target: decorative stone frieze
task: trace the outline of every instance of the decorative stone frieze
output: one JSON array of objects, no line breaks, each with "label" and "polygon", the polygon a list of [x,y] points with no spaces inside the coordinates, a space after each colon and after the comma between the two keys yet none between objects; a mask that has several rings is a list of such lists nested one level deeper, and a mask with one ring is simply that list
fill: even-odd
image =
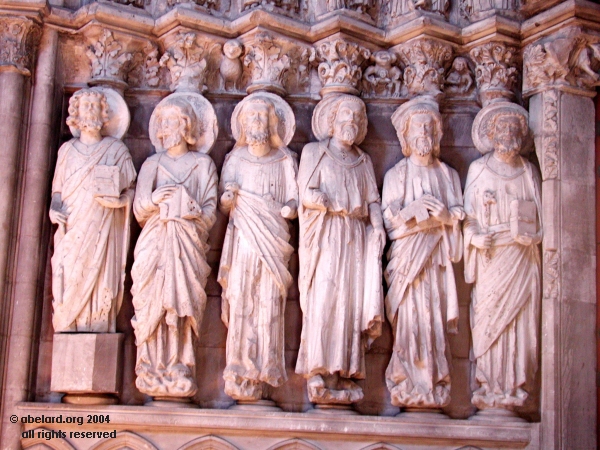
[{"label": "decorative stone frieze", "polygon": [[347,9],[356,11],[360,13],[367,13],[369,8],[371,7],[371,0],[327,0],[327,7],[328,11],[333,11],[343,9]]},{"label": "decorative stone frieze", "polygon": [[121,90],[128,86],[125,80],[129,71],[133,66],[133,52],[124,51],[124,45],[114,36],[112,31],[104,28],[101,31],[99,36],[92,39],[91,43],[86,52],[91,64],[91,79],[88,83],[91,85],[101,85],[105,84]]},{"label": "decorative stone frieze", "polygon": [[358,84],[362,77],[362,70],[361,66],[365,61],[369,59],[371,54],[370,50],[356,43],[347,41],[343,39],[334,39],[317,45],[314,53],[310,58],[318,63],[317,69],[319,78],[323,86],[321,90],[321,95],[331,92],[342,92],[354,94],[358,94]]},{"label": "decorative stone frieze", "polygon": [[283,47],[270,33],[262,32],[256,35],[251,42],[246,43],[246,54],[243,62],[250,72],[251,83],[247,88],[248,94],[257,90],[265,90],[274,92],[283,95],[285,94],[284,83],[284,78],[290,66],[290,57],[283,51]]},{"label": "decorative stone frieze", "polygon": [[398,60],[397,55],[391,51],[381,50],[371,55],[370,60],[375,64],[368,67],[364,72],[362,80],[362,95],[366,97],[399,97],[401,93],[401,83],[402,71],[396,64]]},{"label": "decorative stone frieze", "polygon": [[475,62],[475,77],[479,93],[480,100],[483,106],[488,104],[496,99],[514,100],[515,95],[514,91],[518,80],[518,73],[516,56],[517,52],[516,48],[512,47],[500,42],[489,42],[474,48],[470,52],[471,59]]},{"label": "decorative stone frieze", "polygon": [[475,85],[470,65],[467,58],[459,56],[454,59],[450,70],[446,77],[445,84],[445,93],[457,97],[469,97],[473,94]]},{"label": "decorative stone frieze", "polygon": [[600,85],[600,75],[595,70],[600,62],[600,43],[597,38],[583,35],[581,29],[575,28],[561,36],[549,38],[533,44],[527,47],[524,52],[524,95],[532,95],[535,91],[551,86],[584,90],[591,90],[596,86]]},{"label": "decorative stone frieze", "polygon": [[542,175],[544,180],[558,178],[559,174],[559,139],[558,106],[558,92],[554,90],[546,92],[544,96],[542,109],[543,113],[543,124],[542,126],[544,135],[541,141],[541,148],[537,150],[541,156],[540,161],[542,169]]},{"label": "decorative stone frieze", "polygon": [[450,4],[450,0],[389,0],[389,14],[391,19],[395,20],[416,11],[421,11],[435,13],[441,16],[445,16],[447,14]]},{"label": "decorative stone frieze", "polygon": [[444,75],[446,68],[452,57],[452,47],[448,44],[430,39],[416,39],[403,44],[398,48],[399,56],[404,66],[404,74],[403,79],[404,83],[403,94],[412,97],[419,95],[427,95],[438,96],[442,94],[444,83]]},{"label": "decorative stone frieze", "polygon": [[460,5],[459,7],[461,15],[473,22],[481,20],[495,14],[501,15],[512,18],[521,18],[520,9],[526,0],[460,0]]},{"label": "decorative stone frieze", "polygon": [[158,47],[153,42],[147,42],[142,50],[134,54],[134,68],[129,72],[128,79],[128,83],[130,87],[155,88],[159,86],[160,80],[160,73],[159,75],[160,66],[158,58]]},{"label": "decorative stone frieze", "polygon": [[243,12],[244,11],[260,6],[266,7],[265,9],[273,11],[282,10],[286,12],[294,13],[298,13],[300,10],[300,0],[242,0],[241,8]]},{"label": "decorative stone frieze", "polygon": [[202,92],[206,91],[205,78],[207,66],[207,62],[204,56],[205,52],[205,47],[199,44],[197,34],[193,32],[179,31],[174,40],[165,45],[166,50],[159,61],[160,66],[165,66],[169,69],[171,78],[170,89],[173,91],[179,91]]},{"label": "decorative stone frieze", "polygon": [[41,30],[38,24],[26,17],[4,16],[0,18],[0,71],[5,70],[13,70],[27,76],[31,75],[32,68],[37,46],[41,36]]}]

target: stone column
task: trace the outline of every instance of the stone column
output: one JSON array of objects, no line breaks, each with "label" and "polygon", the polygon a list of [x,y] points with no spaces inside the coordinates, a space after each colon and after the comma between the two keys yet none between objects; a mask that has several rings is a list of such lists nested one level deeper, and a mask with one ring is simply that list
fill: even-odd
[{"label": "stone column", "polygon": [[527,47],[524,54],[524,96],[530,97],[530,126],[533,132],[542,175],[543,221],[544,232],[543,247],[543,283],[541,361],[541,396],[542,426],[541,449],[596,448],[595,422],[596,418],[596,350],[595,346],[596,294],[595,196],[594,105],[591,98],[595,95],[594,87],[600,79],[590,68],[591,46],[598,43],[578,29],[572,29],[542,39]]},{"label": "stone column", "polygon": [[[5,313],[1,329],[3,336],[9,336],[5,354],[0,356],[4,362],[3,373],[2,397],[3,407],[1,448],[17,448],[19,444],[20,424],[12,425],[8,419],[12,413],[14,402],[27,399],[29,379],[29,366],[35,294],[27,305],[15,301],[13,305],[18,306],[16,316],[10,301],[11,297],[7,284],[13,238],[13,225],[17,208],[17,186],[22,138],[21,132],[24,123],[27,77],[31,76],[31,68],[41,29],[36,23],[25,17],[3,16],[0,20],[0,47],[7,50],[2,52],[0,63],[0,134],[2,138],[2,152],[0,156],[0,233],[0,283],[0,306]],[[38,267],[36,263],[22,270],[33,276],[37,275]],[[29,207],[41,211],[40,202]],[[52,83],[54,74],[49,76]],[[46,181],[41,184],[45,187]]]}]

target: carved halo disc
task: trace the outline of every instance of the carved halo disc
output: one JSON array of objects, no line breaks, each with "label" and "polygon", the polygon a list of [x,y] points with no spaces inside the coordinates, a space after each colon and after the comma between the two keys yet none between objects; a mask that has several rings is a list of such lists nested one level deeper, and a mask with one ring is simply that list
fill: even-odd
[{"label": "carved halo disc", "polygon": [[[129,128],[131,118],[129,110],[125,101],[121,95],[115,90],[111,88],[97,86],[89,89],[89,90],[103,93],[106,97],[109,109],[108,114],[108,122],[102,127],[101,134],[104,136],[110,136],[121,140]],[[80,137],[80,129],[73,127],[69,127],[71,132],[74,137]]]},{"label": "carved halo disc", "polygon": [[[487,131],[490,125],[490,121],[499,113],[518,114],[525,118],[525,123],[529,124],[529,119],[528,112],[521,106],[511,102],[501,101],[503,102],[492,103],[486,106],[477,114],[472,127],[472,139],[475,146],[481,154],[486,154],[494,150],[493,143],[488,136]],[[527,155],[533,148],[533,141],[528,124],[527,127],[527,133],[522,144],[521,155]]]},{"label": "carved halo disc", "polygon": [[149,126],[149,132],[151,141],[157,152],[165,151],[166,149],[162,147],[161,141],[156,136],[157,129],[156,118],[157,118],[156,111],[170,99],[177,98],[181,98],[188,102],[192,107],[197,117],[195,133],[194,134],[197,138],[197,142],[193,145],[188,146],[190,150],[208,154],[211,150],[218,134],[218,125],[216,113],[211,103],[199,93],[184,92],[186,93],[173,93],[163,99],[155,108],[151,116]]},{"label": "carved halo disc", "polygon": [[239,140],[241,133],[239,120],[239,116],[244,104],[254,99],[261,98],[269,100],[275,107],[275,112],[279,119],[279,124],[278,128],[279,134],[285,146],[289,145],[295,132],[295,116],[289,104],[279,96],[275,94],[267,92],[256,92],[249,95],[235,106],[231,119],[232,134],[235,140]]},{"label": "carved halo disc", "polygon": [[[312,118],[312,128],[313,132],[319,141],[324,140],[330,137],[329,132],[329,125],[328,120],[331,108],[333,108],[338,102],[342,102],[346,100],[353,101],[357,100],[365,104],[360,98],[352,95],[341,93],[336,94],[330,94],[318,103],[314,110]],[[359,133],[355,141],[355,145],[360,145],[366,136],[367,130],[367,123],[359,127]]]}]

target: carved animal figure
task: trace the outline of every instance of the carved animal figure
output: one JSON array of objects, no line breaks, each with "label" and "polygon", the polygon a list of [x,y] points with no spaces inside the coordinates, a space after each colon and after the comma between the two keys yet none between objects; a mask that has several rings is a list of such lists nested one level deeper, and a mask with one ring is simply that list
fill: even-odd
[{"label": "carved animal figure", "polygon": [[223,53],[224,57],[222,58],[219,70],[223,85],[223,88],[228,91],[238,89],[237,85],[239,81],[243,71],[242,63],[240,57],[243,52],[243,46],[238,40],[229,40],[223,46]]},{"label": "carved animal figure", "polygon": [[400,69],[394,65],[397,60],[397,56],[391,52],[387,51],[378,51],[372,55],[370,59],[375,62],[375,65],[368,67],[365,71],[363,78],[363,89],[366,94],[387,95],[387,96],[398,97],[400,94],[400,88],[401,84],[400,79],[402,74]]}]

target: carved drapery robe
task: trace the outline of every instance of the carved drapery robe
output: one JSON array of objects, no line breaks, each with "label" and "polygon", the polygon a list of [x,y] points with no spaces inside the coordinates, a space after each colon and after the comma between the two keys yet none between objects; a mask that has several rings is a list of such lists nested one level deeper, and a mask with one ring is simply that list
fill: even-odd
[{"label": "carved drapery robe", "polygon": [[[75,331],[92,332],[115,332],[117,315],[122,302],[126,260],[129,243],[130,208],[136,174],[128,149],[122,142],[111,137],[104,137],[87,155],[79,151],[75,146],[77,139],[72,139],[60,148],[52,188],[52,194],[61,193],[62,209],[68,217],[66,226],[59,225],[54,238],[54,254],[52,258],[53,325],[55,332]],[[108,208],[101,205],[94,199],[95,189],[95,170],[96,166],[114,166],[119,168],[118,181],[118,191],[130,195],[130,201],[124,208]]]},{"label": "carved drapery robe", "polygon": [[[299,252],[300,262],[299,288],[303,322],[296,372],[308,377],[338,373],[342,378],[365,378],[364,351],[367,343],[380,335],[383,310],[381,274],[381,247],[369,220],[369,205],[380,201],[371,160],[369,156],[356,147],[359,156],[355,162],[343,162],[331,155],[326,141],[306,145],[303,150],[298,177],[298,184],[301,203],[299,208],[300,238]],[[314,209],[313,197],[315,189],[326,194],[329,200],[327,210]]]},{"label": "carved drapery robe", "polygon": [[[205,287],[210,268],[206,261],[208,232],[216,220],[217,176],[215,165],[208,155],[190,151],[178,159],[176,163],[181,168],[174,173],[172,163],[166,165],[163,159],[170,158],[165,151],[149,157],[141,168],[134,204],[134,214],[143,228],[136,245],[132,270],[132,291],[135,314],[132,320],[138,350],[136,368],[137,379],[136,384],[140,391],[153,396],[173,396],[188,397],[194,395],[197,389],[195,379],[195,358],[192,344],[193,332],[197,337],[206,304]],[[152,202],[152,192],[164,185],[176,185],[187,194],[187,213],[173,218],[161,214],[160,206]],[[173,203],[182,196],[172,195]]]},{"label": "carved drapery robe", "polygon": [[[539,320],[541,292],[541,264],[539,248],[542,232],[539,216],[541,209],[541,184],[536,169],[522,157],[523,168],[513,177],[505,177],[495,173],[487,163],[494,156],[490,153],[470,164],[465,191],[465,211],[467,215],[464,225],[465,265],[465,278],[468,283],[474,283],[471,307],[471,322],[473,346],[473,355],[476,360],[476,378],[481,387],[473,393],[472,403],[479,408],[521,406],[528,395],[525,389],[528,382],[532,382],[537,366]],[[511,237],[510,224],[512,200],[534,201],[537,208],[537,232],[532,245],[522,246]],[[473,235],[486,232],[494,232],[491,249],[483,250],[470,245]]]},{"label": "carved drapery robe", "polygon": [[262,391],[261,382],[280,387],[287,379],[284,356],[284,313],[288,289],[293,281],[287,267],[294,248],[288,243],[290,238],[288,221],[281,216],[281,209],[290,200],[298,201],[298,190],[296,182],[297,164],[293,154],[287,149],[278,149],[271,154],[258,159],[251,159],[246,147],[237,147],[225,159],[220,182],[220,193],[224,193],[227,183],[236,182],[240,188],[236,195],[235,203],[230,212],[230,219],[224,242],[218,279],[223,288],[222,297],[222,320],[228,328],[226,357],[227,363],[223,376],[226,381],[225,392],[237,399],[260,399]]},{"label": "carved drapery robe", "polygon": [[389,287],[385,302],[387,316],[394,331],[394,344],[392,356],[386,371],[386,381],[394,406],[436,408],[446,406],[450,400],[450,354],[446,331],[447,324],[456,322],[458,315],[458,302],[452,263],[459,261],[462,256],[462,238],[459,219],[454,217],[452,225],[444,225],[432,217],[418,224],[407,225],[399,215],[394,215],[391,206],[395,205],[399,211],[427,193],[439,200],[449,209],[462,210],[462,198],[460,182],[457,172],[438,160],[425,167],[417,166],[406,157],[387,172],[384,181],[382,206],[385,227],[392,242],[388,255],[389,262],[384,273]]}]

